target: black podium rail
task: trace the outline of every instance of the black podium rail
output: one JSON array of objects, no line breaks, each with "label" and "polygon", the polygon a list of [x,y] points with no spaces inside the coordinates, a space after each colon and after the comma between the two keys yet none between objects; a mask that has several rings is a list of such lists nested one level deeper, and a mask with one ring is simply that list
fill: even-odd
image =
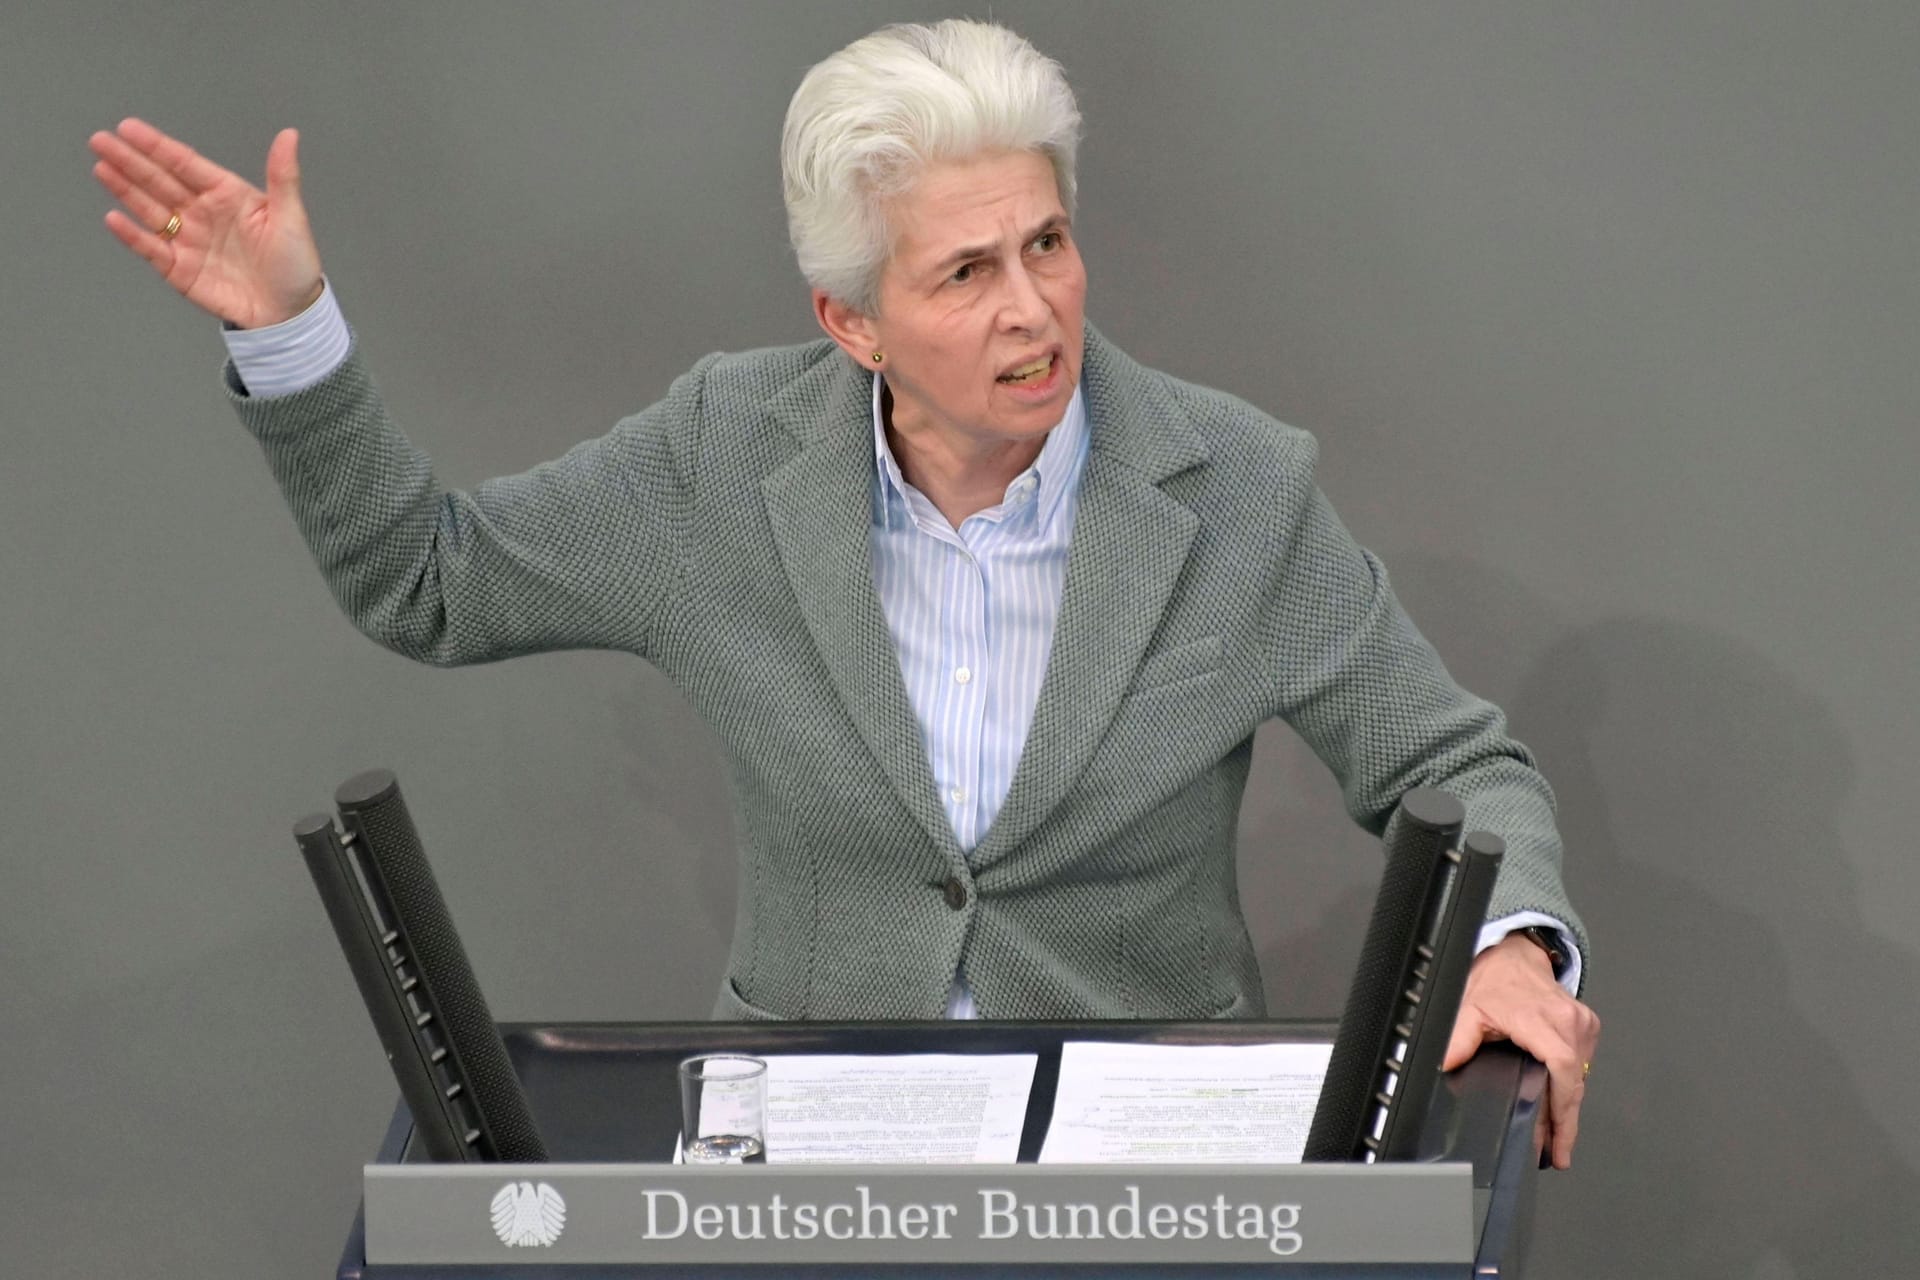
[{"label": "black podium rail", "polygon": [[[553,1160],[562,1163],[668,1164],[679,1125],[678,1061],[695,1053],[733,1050],[758,1054],[1035,1053],[1038,1059],[1019,1151],[1022,1164],[1036,1161],[1052,1114],[1061,1044],[1067,1041],[1216,1045],[1333,1040],[1335,1024],[1321,1021],[982,1023],[708,1023],[525,1025],[503,1027],[503,1038]],[[1096,1275],[1235,1278],[1280,1276],[1380,1280],[1515,1276],[1530,1217],[1538,1154],[1533,1135],[1545,1084],[1544,1068],[1516,1050],[1497,1044],[1487,1046],[1465,1067],[1440,1079],[1411,1154],[1413,1161],[1458,1163],[1472,1168],[1473,1262],[1375,1265],[1038,1265],[678,1265],[670,1273],[710,1280],[763,1280],[768,1276],[851,1277],[1088,1277]],[[504,1275],[524,1280],[640,1280],[666,1273],[644,1265],[383,1266],[366,1262],[363,1214],[356,1217],[339,1265],[338,1280],[466,1280]],[[403,1103],[397,1110],[374,1163],[386,1165],[420,1160],[423,1153],[409,1151],[412,1123]]]}]

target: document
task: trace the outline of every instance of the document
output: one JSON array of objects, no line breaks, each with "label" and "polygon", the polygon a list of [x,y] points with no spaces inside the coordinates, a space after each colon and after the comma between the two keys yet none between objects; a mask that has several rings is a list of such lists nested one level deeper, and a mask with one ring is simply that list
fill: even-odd
[{"label": "document", "polygon": [[1016,1160],[1037,1058],[1035,1054],[916,1054],[908,1055],[780,1055],[768,1057],[767,1163],[1012,1163]]},{"label": "document", "polygon": [[1298,1163],[1301,1159],[1333,1045],[1327,1042],[1221,1046],[1162,1045],[1073,1042],[1064,1044],[1052,1121],[1039,1158],[1041,1163]]}]

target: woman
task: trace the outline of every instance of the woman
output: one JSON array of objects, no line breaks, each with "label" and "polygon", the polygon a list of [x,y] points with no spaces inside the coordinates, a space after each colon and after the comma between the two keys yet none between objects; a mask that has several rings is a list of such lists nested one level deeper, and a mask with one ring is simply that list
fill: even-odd
[{"label": "woman", "polygon": [[1138,367],[1084,322],[1085,276],[1072,226],[1078,111],[1059,67],[1002,27],[953,22],[878,31],[814,67],[790,104],[781,153],[791,235],[825,341],[701,360],[657,403],[545,467],[449,494],[390,420],[325,282],[301,203],[294,131],[274,139],[264,193],[137,120],[93,137],[97,176],[122,201],[107,226],[187,297],[229,324],[228,397],[260,442],[329,583],[356,624],[403,654],[447,665],[565,647],[623,648],[659,665],[717,729],[730,764],[742,869],[739,923],[716,1011],[722,1017],[1236,1017],[1264,1011],[1257,966],[1238,907],[1232,836],[1257,724],[1282,715],[1336,771],[1353,814],[1380,832],[1410,785],[1445,785],[1510,848],[1448,1059],[1457,1065],[1487,1036],[1511,1036],[1551,1067],[1554,1161],[1568,1163],[1598,1020],[1576,1000],[1585,938],[1560,886],[1549,790],[1495,708],[1457,688],[1312,483],[1313,441],[1235,399]]}]

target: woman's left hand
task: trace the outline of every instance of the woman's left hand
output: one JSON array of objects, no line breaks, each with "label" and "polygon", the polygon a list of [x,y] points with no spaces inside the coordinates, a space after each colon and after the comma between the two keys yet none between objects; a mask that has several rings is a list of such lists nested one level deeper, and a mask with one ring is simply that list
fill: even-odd
[{"label": "woman's left hand", "polygon": [[1545,951],[1524,936],[1514,933],[1478,955],[1471,968],[1442,1069],[1451,1070],[1467,1062],[1485,1041],[1507,1039],[1542,1062],[1549,1071],[1549,1090],[1541,1112],[1546,1126],[1545,1141],[1555,1168],[1569,1169],[1578,1129],[1579,1113],[1600,1032],[1600,1020],[1592,1010],[1568,994],[1555,979],[1551,961]]}]

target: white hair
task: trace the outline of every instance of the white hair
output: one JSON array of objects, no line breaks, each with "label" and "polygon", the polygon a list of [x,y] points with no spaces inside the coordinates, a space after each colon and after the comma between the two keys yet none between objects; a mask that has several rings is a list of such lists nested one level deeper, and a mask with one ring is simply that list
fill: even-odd
[{"label": "white hair", "polygon": [[1080,112],[1060,66],[1014,32],[994,24],[954,19],[931,25],[894,24],[856,41],[809,69],[790,102],[781,139],[783,190],[792,245],[808,284],[867,315],[877,314],[879,279],[893,246],[883,204],[908,190],[929,163],[1000,152],[1038,152],[1051,161],[1063,207],[1071,216],[1075,199],[1074,161],[1080,129]]}]

